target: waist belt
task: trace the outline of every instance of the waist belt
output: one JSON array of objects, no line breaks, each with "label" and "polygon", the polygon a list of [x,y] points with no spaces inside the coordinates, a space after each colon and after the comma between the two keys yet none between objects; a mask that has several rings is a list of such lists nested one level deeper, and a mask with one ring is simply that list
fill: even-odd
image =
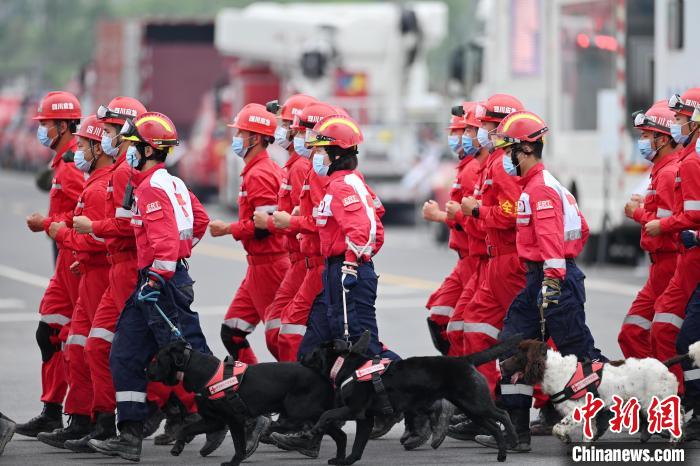
[{"label": "waist belt", "polygon": [[306,266],[307,269],[317,268],[315,267],[323,266],[325,263],[325,258],[322,256],[315,256],[313,257],[304,257]]},{"label": "waist belt", "polygon": [[487,245],[487,255],[490,257],[494,257],[502,255],[511,254],[517,252],[517,246],[514,244],[506,244],[498,246]]},{"label": "waist belt", "polygon": [[137,254],[135,250],[131,250],[127,251],[114,253],[109,253],[107,256],[107,260],[109,264],[113,265],[129,261],[133,261],[137,260]]},{"label": "waist belt", "polygon": [[260,265],[272,263],[277,261],[285,257],[288,257],[288,253],[277,253],[279,254],[259,255],[247,255],[246,259],[249,265]]},{"label": "waist belt", "polygon": [[289,256],[290,258],[291,263],[295,263],[301,260],[305,259],[305,257],[302,253],[298,252],[290,252]]}]

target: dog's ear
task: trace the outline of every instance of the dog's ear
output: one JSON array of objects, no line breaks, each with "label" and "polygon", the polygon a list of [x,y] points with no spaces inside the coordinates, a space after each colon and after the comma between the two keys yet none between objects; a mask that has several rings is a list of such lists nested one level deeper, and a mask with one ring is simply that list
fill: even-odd
[{"label": "dog's ear", "polygon": [[541,382],[543,378],[546,364],[546,357],[547,345],[540,342],[529,341],[527,348],[527,362],[523,374],[524,381],[529,385],[533,385]]},{"label": "dog's ear", "polygon": [[360,337],[351,347],[350,352],[360,355],[365,355],[368,349],[371,337],[370,330],[365,330]]}]

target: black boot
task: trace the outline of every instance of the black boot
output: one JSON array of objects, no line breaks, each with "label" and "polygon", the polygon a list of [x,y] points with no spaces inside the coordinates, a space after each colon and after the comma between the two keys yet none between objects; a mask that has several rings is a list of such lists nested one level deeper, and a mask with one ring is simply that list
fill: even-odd
[{"label": "black boot", "polygon": [[148,416],[144,424],[144,429],[143,438],[147,438],[154,434],[157,431],[166,415],[158,406],[155,402],[150,401],[147,403],[148,407]]},{"label": "black boot", "polygon": [[425,444],[431,436],[432,432],[428,414],[424,413],[416,413],[412,422],[405,422],[405,428],[409,435],[403,439],[406,432],[402,436],[403,441],[402,444],[405,450],[413,450]]},{"label": "black boot", "polygon": [[68,426],[64,428],[59,428],[49,433],[47,432],[42,432],[37,435],[37,440],[54,447],[64,449],[66,440],[77,440],[89,434],[92,428],[90,416],[84,415],[72,415],[70,419]]},{"label": "black boot", "polygon": [[[179,433],[186,424],[197,422],[201,419],[198,413],[193,413],[184,415],[177,413],[179,414],[173,416],[167,415],[163,434],[157,435],[154,439],[154,445],[169,445],[174,443]],[[192,441],[193,437],[189,437],[186,441],[188,443]]]},{"label": "black boot", "polygon": [[89,441],[90,446],[96,451],[108,456],[118,456],[126,460],[137,462],[140,461],[143,435],[143,422],[137,421],[124,421],[119,424],[120,435],[106,440],[101,440],[93,439]]},{"label": "black boot", "polygon": [[369,439],[376,439],[380,438],[388,433],[393,427],[395,425],[403,420],[403,413],[399,412],[400,413],[396,413],[389,415],[375,416],[374,421],[374,425],[371,433]]},{"label": "black boot", "polygon": [[454,405],[447,400],[443,399],[444,400],[439,400],[434,404],[429,416],[429,420],[432,434],[431,444],[431,448],[436,449],[442,444],[447,434],[449,426],[449,421],[455,409]]},{"label": "black boot", "polygon": [[268,416],[259,416],[258,417],[247,421],[245,429],[246,433],[246,447],[245,458],[250,457],[258,448],[260,438],[264,432],[268,429],[272,421]]},{"label": "black boot", "polygon": [[458,424],[449,426],[447,436],[454,439],[465,441],[473,441],[477,435],[485,435],[489,433],[468,419]]},{"label": "black boot", "polygon": [[201,448],[199,452],[202,457],[205,457],[212,453],[220,447],[226,437],[229,428],[225,428],[219,431],[208,433],[206,435],[206,440],[204,444]]},{"label": "black boot", "polygon": [[550,401],[545,406],[540,409],[538,418],[530,423],[531,436],[551,436],[553,426],[559,422],[562,418],[561,414],[556,409]]},{"label": "black boot", "polygon": [[[508,410],[509,415],[517,433],[517,440],[515,445],[508,445],[507,452],[524,453],[531,451],[531,436],[529,426],[530,422],[529,415],[529,408],[517,408]],[[480,444],[492,448],[499,448],[496,439],[491,435],[478,435],[473,439]],[[506,439],[507,445],[509,442],[506,432],[502,432]]]},{"label": "black boot", "polygon": [[44,432],[52,432],[52,431],[63,427],[62,416],[62,405],[54,403],[45,403],[41,414],[22,424],[17,424],[15,432],[25,436],[36,438],[39,433]]},{"label": "black boot", "polygon": [[77,453],[95,453],[95,450],[90,447],[89,441],[93,439],[101,440],[105,440],[116,436],[115,414],[108,412],[97,412],[95,418],[95,423],[91,432],[87,435],[77,440],[68,440],[64,443],[64,447],[67,449]]},{"label": "black boot", "polygon": [[307,430],[298,432],[283,434],[275,432],[271,434],[271,437],[278,447],[284,450],[297,451],[303,455],[314,459],[318,457],[322,439],[322,435],[313,436]]},{"label": "black boot", "polygon": [[7,417],[0,413],[0,457],[3,453],[6,445],[12,438],[16,428],[16,423]]}]

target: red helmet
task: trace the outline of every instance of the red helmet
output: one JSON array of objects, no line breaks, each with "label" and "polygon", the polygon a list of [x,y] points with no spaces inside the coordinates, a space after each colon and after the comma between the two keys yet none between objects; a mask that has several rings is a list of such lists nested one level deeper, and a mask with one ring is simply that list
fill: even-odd
[{"label": "red helmet", "polygon": [[104,123],[108,123],[122,125],[127,118],[135,118],[146,112],[146,108],[141,102],[134,98],[129,97],[119,96],[111,100],[108,106],[101,105],[97,111],[97,117]]},{"label": "red helmet", "polygon": [[516,97],[506,94],[494,94],[485,101],[477,105],[475,111],[475,118],[481,121],[500,122],[510,113],[525,110],[523,105]]},{"label": "red helmet", "polygon": [[675,94],[668,99],[668,107],[675,112],[690,117],[695,109],[700,107],[700,88],[690,88],[681,95]]},{"label": "red helmet", "polygon": [[478,128],[482,126],[480,120],[476,118],[475,113],[476,115],[476,109],[478,105],[476,102],[465,102],[463,106],[465,114],[464,113],[464,118],[466,125]]},{"label": "red helmet", "polygon": [[166,115],[158,112],[145,112],[135,119],[127,119],[124,124],[120,133],[125,140],[145,143],[156,149],[171,149],[175,146],[179,145],[178,135],[174,124]]},{"label": "red helmet", "polygon": [[81,109],[80,104],[76,96],[68,92],[62,91],[54,91],[48,93],[41,101],[37,109],[37,113],[33,120],[77,120],[81,118]]},{"label": "red helmet", "polygon": [[316,101],[318,102],[312,102],[305,106],[300,114],[296,114],[290,127],[290,128],[296,130],[304,129],[306,128],[311,129],[324,118],[334,115],[341,115],[345,112],[341,112],[339,108],[330,105],[326,103]]},{"label": "red helmet", "polygon": [[101,141],[104,130],[104,126],[103,122],[98,119],[96,115],[93,114],[86,117],[82,120],[75,133],[72,134],[97,141]]},{"label": "red helmet", "polygon": [[464,118],[462,117],[452,115],[451,120],[449,126],[448,124],[447,130],[462,129],[466,128],[466,123]]},{"label": "red helmet", "polygon": [[452,116],[450,124],[447,129],[449,130],[456,129],[462,129],[471,126],[480,127],[481,123],[474,117],[474,110],[477,104],[476,102],[470,101],[466,101],[460,106],[456,106],[452,108]]},{"label": "red helmet", "polygon": [[276,115],[266,110],[265,106],[257,103],[249,103],[242,108],[235,118],[233,123],[227,126],[272,137],[273,137],[277,126]]},{"label": "red helmet", "polygon": [[306,142],[308,146],[337,146],[345,149],[357,146],[363,142],[363,136],[357,124],[352,118],[342,115],[331,115],[318,122],[311,131],[307,132]]},{"label": "red helmet", "polygon": [[645,112],[638,112],[634,114],[634,125],[637,130],[645,130],[662,133],[670,136],[670,125],[675,121],[675,114],[668,106],[666,101],[658,101],[649,109]]},{"label": "red helmet", "polygon": [[495,132],[496,142],[494,147],[501,148],[523,142],[534,142],[541,139],[548,131],[546,124],[540,117],[533,113],[528,111],[517,111],[507,115],[500,123]]},{"label": "red helmet", "polygon": [[288,98],[284,104],[280,109],[279,115],[282,120],[290,121],[294,120],[294,116],[301,113],[305,106],[313,102],[317,102],[317,99],[311,96],[300,94],[295,94]]}]

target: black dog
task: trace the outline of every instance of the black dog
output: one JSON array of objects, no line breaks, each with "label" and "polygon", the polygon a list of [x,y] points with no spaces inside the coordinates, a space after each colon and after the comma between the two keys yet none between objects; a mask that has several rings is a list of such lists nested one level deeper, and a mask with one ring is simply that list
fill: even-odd
[{"label": "black dog", "polygon": [[[220,430],[228,426],[232,435],[236,453],[230,461],[222,466],[238,466],[245,458],[246,447],[245,428],[245,419],[276,412],[291,420],[314,424],[322,414],[333,406],[334,391],[326,379],[317,372],[298,363],[263,363],[249,366],[244,374],[235,379],[239,384],[234,392],[232,382],[234,378],[223,369],[225,375],[223,380],[218,380],[222,372],[222,362],[215,357],[192,350],[183,342],[174,342],[160,350],[148,367],[148,379],[175,386],[182,379],[185,390],[197,393],[197,402],[202,421],[182,428],[172,453],[176,455],[181,452],[186,438],[193,435]],[[346,434],[339,428],[331,424],[326,432],[336,442],[337,458],[345,458]]]},{"label": "black dog", "polygon": [[[495,436],[499,446],[498,461],[506,460],[506,441],[497,422],[504,424],[510,445],[515,444],[517,437],[507,412],[494,406],[486,380],[474,367],[492,360],[512,349],[520,340],[521,336],[515,336],[484,351],[464,357],[414,357],[390,363],[381,376],[385,397],[376,390],[373,381],[359,382],[354,380],[355,371],[367,362],[366,351],[370,333],[366,332],[350,349],[337,341],[326,343],[305,357],[302,363],[330,377],[332,369],[336,374],[333,382],[338,386],[336,408],[325,412],[311,430],[309,435],[319,435],[336,421],[355,419],[357,423],[356,437],[351,454],[346,458],[329,460],[330,464],[352,464],[361,458],[373,426],[374,416],[386,411],[388,401],[394,412],[406,412],[427,409],[437,400],[447,399],[478,425]],[[345,358],[338,363],[340,357]]]}]

